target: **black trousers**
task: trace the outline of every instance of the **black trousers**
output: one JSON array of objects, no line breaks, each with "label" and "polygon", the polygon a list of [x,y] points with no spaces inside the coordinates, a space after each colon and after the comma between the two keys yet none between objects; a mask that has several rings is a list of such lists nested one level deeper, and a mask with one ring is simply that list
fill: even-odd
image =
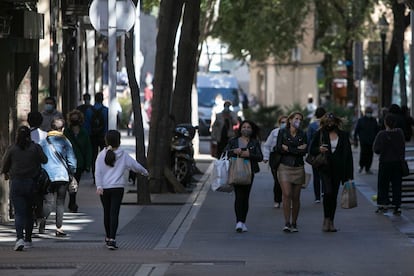
[{"label": "black trousers", "polygon": [[324,186],[323,207],[324,211],[324,218],[328,218],[332,220],[333,221],[335,216],[337,205],[337,198],[340,184],[340,180],[337,179],[328,174],[322,173],[320,173],[321,178]]},{"label": "black trousers", "polygon": [[123,196],[124,192],[124,188],[112,188],[103,190],[103,195],[100,196],[104,211],[104,223],[106,238],[114,239],[115,241],[118,226],[119,224],[119,214]]},{"label": "black trousers", "polygon": [[[249,207],[249,198],[252,185],[252,184],[248,185],[234,185],[235,198],[234,207],[236,215],[236,222],[241,222],[245,223]],[[254,175],[252,175],[252,179],[251,183],[253,183]]]},{"label": "black trousers", "polygon": [[373,148],[372,150],[373,145],[371,144],[361,144],[360,156],[359,165],[361,169],[365,168],[366,171],[369,171],[371,167],[373,159]]},{"label": "black trousers", "polygon": [[401,203],[401,197],[402,173],[401,162],[397,161],[397,162],[379,162],[378,183],[377,205],[390,205],[389,194],[389,188],[390,182],[392,187],[392,205],[397,206],[395,207],[400,207]]},{"label": "black trousers", "polygon": [[277,168],[276,170],[272,168],[271,171],[273,176],[274,182],[273,192],[274,198],[274,202],[277,203],[281,203],[282,201],[282,190],[279,182],[277,176]]}]

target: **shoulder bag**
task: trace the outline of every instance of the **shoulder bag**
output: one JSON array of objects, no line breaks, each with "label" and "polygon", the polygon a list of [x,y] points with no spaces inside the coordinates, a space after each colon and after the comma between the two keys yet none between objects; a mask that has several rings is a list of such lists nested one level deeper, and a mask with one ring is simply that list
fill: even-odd
[{"label": "shoulder bag", "polygon": [[76,193],[78,190],[78,183],[77,181],[70,171],[66,162],[63,158],[59,152],[57,152],[53,144],[50,141],[48,136],[46,139],[50,147],[54,153],[65,167],[68,173],[69,177],[69,182],[68,189],[69,193]]},{"label": "shoulder bag", "polygon": [[[309,152],[305,159],[305,161],[311,165],[312,167],[316,169],[326,165],[328,164],[328,161],[326,153],[323,153],[321,152],[316,155],[311,155]],[[322,133],[320,133],[320,141],[319,145],[323,144],[322,143]]]}]

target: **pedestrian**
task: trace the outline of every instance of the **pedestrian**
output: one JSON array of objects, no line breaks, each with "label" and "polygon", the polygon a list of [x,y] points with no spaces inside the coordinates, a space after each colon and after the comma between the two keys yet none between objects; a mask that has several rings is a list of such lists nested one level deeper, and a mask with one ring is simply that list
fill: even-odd
[{"label": "pedestrian", "polygon": [[95,94],[95,103],[92,108],[87,111],[86,115],[86,119],[90,124],[90,139],[92,147],[92,171],[95,183],[95,162],[98,154],[105,146],[105,136],[108,130],[108,111],[109,111],[107,107],[103,105],[103,94],[104,93],[100,92]]},{"label": "pedestrian", "polygon": [[[79,110],[75,109],[68,113],[67,118],[68,123],[68,127],[64,129],[64,135],[68,138],[72,145],[73,150],[77,161],[76,173],[73,175],[79,184],[83,172],[89,172],[90,170],[92,159],[92,152],[90,140],[87,131],[83,126],[84,119],[83,114]],[[68,207],[71,212],[75,213],[79,210],[76,201],[77,192],[70,192],[69,195],[69,202]]]},{"label": "pedestrian", "polygon": [[412,117],[411,117],[409,108],[405,105],[404,104],[401,108],[404,120],[405,126],[404,134],[406,143],[407,142],[410,142],[412,137],[412,132],[413,134],[412,128],[414,124],[414,118]]},{"label": "pedestrian", "polygon": [[42,130],[47,132],[51,130],[51,122],[55,119],[57,118],[62,119],[64,118],[61,112],[57,111],[56,108],[57,104],[55,98],[50,96],[45,98],[44,103],[44,109],[41,113],[43,119],[40,127]]},{"label": "pedestrian", "polygon": [[388,205],[390,205],[389,194],[389,187],[390,181],[392,188],[392,204],[394,207],[394,214],[399,215],[401,214],[401,203],[402,167],[402,162],[404,162],[405,156],[405,147],[404,134],[402,130],[396,127],[398,119],[394,114],[387,114],[384,120],[385,130],[381,130],[377,135],[374,142],[373,147],[374,153],[379,154],[378,183],[378,187],[377,202],[378,208],[375,212],[380,213],[387,212]]},{"label": "pedestrian", "polygon": [[49,175],[50,182],[49,193],[45,195],[43,210],[43,217],[40,222],[39,227],[39,233],[44,233],[45,231],[46,221],[52,211],[54,205],[56,214],[55,221],[56,229],[54,234],[58,237],[63,237],[67,235],[62,229],[65,199],[69,181],[69,173],[72,174],[76,173],[77,162],[71,143],[63,134],[63,130],[65,123],[64,119],[53,119],[51,126],[52,130],[48,132],[46,139],[40,142],[40,144],[48,158],[48,162],[42,166]]},{"label": "pedestrian", "polygon": [[342,130],[341,128],[343,121],[332,113],[326,113],[322,118],[320,122],[320,129],[316,132],[310,145],[309,153],[312,155],[317,155],[320,153],[325,153],[328,161],[326,165],[319,168],[319,172],[324,188],[323,204],[324,214],[324,218],[322,230],[325,232],[336,232],[337,230],[334,225],[334,221],[337,204],[337,198],[340,184],[353,179],[353,162],[352,151],[348,133]]},{"label": "pedestrian", "polygon": [[91,107],[92,109],[91,100],[91,96],[89,93],[85,93],[82,98],[84,103],[78,106],[76,109],[82,112],[84,120],[83,121],[83,126],[87,131],[89,135],[90,133],[90,122],[91,121],[87,120],[87,113],[90,112]]},{"label": "pedestrian", "polygon": [[371,169],[373,158],[373,145],[375,137],[379,130],[379,126],[377,121],[372,115],[373,111],[371,107],[366,107],[364,114],[365,115],[358,119],[354,132],[354,146],[357,147],[359,140],[360,147],[359,170],[359,174],[365,169],[366,174],[372,174]]},{"label": "pedestrian", "polygon": [[[270,155],[275,153],[274,152],[277,141],[278,134],[280,130],[286,128],[287,118],[286,114],[279,117],[278,122],[278,127],[272,130],[267,138],[265,143],[263,145],[263,162],[266,163],[270,160]],[[269,163],[273,178],[274,182],[273,191],[274,207],[279,208],[282,201],[282,192],[280,184],[278,180],[277,173],[277,168],[274,167]]]},{"label": "pedestrian", "polygon": [[42,125],[43,118],[40,112],[36,111],[33,111],[28,113],[28,115],[27,120],[30,127],[31,134],[31,138],[35,143],[39,143],[42,140],[46,138],[47,134],[47,132],[41,129],[40,130],[41,123]]},{"label": "pedestrian", "polygon": [[117,249],[116,239],[119,217],[119,213],[124,191],[125,182],[123,178],[125,170],[131,170],[137,173],[140,173],[145,176],[148,176],[148,172],[143,166],[130,156],[126,152],[119,148],[121,142],[119,130],[109,130],[105,137],[107,147],[98,154],[95,167],[96,167],[95,176],[96,181],[97,193],[100,197],[104,213],[105,241],[108,248],[112,250]]},{"label": "pedestrian", "polygon": [[260,171],[258,163],[263,160],[263,156],[258,135],[259,129],[257,125],[251,121],[246,120],[241,122],[240,126],[240,130],[237,136],[229,140],[229,141],[225,149],[228,152],[229,158],[234,157],[241,157],[250,161],[252,178],[249,185],[234,185],[235,199],[234,206],[236,217],[236,232],[247,232],[246,220],[249,207],[249,198],[254,178],[254,174]]},{"label": "pedestrian", "polygon": [[293,112],[288,117],[286,128],[280,131],[277,139],[276,150],[281,156],[280,164],[277,172],[282,191],[283,213],[284,213],[285,225],[283,229],[284,232],[298,232],[297,221],[300,208],[300,195],[302,186],[305,182],[304,162],[303,157],[307,151],[307,138],[305,132],[301,130],[301,124],[304,118],[302,113],[298,112]]},{"label": "pedestrian", "polygon": [[235,137],[235,127],[237,126],[238,122],[237,114],[231,110],[231,101],[225,101],[223,105],[223,109],[221,113],[216,114],[215,120],[212,127],[211,138],[213,144],[217,145],[217,149],[216,158],[220,158],[220,157],[230,138]]},{"label": "pedestrian", "polygon": [[[310,145],[314,135],[320,127],[320,119],[325,115],[326,111],[323,107],[318,107],[315,111],[315,120],[309,124],[307,131],[307,137],[308,145]],[[315,203],[320,203],[321,201],[321,197],[324,193],[324,189],[323,184],[318,171],[317,169],[312,167],[313,179],[314,197]]]},{"label": "pedestrian", "polygon": [[306,106],[307,113],[307,117],[310,121],[311,120],[317,108],[316,104],[314,102],[313,97],[309,96],[311,97],[308,97],[308,102]]},{"label": "pedestrian", "polygon": [[40,146],[32,141],[30,136],[31,132],[27,126],[22,126],[17,129],[16,143],[8,148],[2,160],[3,167],[1,173],[5,175],[6,180],[10,179],[10,196],[15,212],[15,216],[16,242],[14,248],[15,251],[21,251],[25,248],[30,248],[32,245],[32,234],[34,221],[33,214],[33,198],[36,183],[35,180],[39,174],[42,163],[46,163],[48,159]]}]

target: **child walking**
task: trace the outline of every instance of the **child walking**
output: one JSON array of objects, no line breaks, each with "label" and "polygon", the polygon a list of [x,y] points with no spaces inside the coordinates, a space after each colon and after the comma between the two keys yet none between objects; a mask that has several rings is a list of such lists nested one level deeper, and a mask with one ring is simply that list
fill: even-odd
[{"label": "child walking", "polygon": [[115,250],[118,248],[116,244],[116,236],[119,219],[119,213],[124,191],[125,180],[123,182],[123,175],[125,170],[131,170],[135,172],[140,173],[145,176],[148,176],[148,171],[128,154],[119,148],[121,135],[117,130],[109,130],[105,138],[107,147],[98,154],[95,165],[95,180],[97,189],[97,193],[100,197],[103,206],[104,214],[104,224],[106,236],[105,241],[108,249]]}]

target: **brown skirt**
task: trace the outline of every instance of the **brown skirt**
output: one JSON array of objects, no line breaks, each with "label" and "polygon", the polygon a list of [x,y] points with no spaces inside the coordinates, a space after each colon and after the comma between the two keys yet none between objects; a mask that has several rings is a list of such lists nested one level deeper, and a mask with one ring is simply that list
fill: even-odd
[{"label": "brown skirt", "polygon": [[301,185],[305,184],[305,173],[304,166],[296,167],[287,166],[282,164],[280,164],[277,171],[278,175],[278,178],[279,182],[288,182],[294,184]]}]

